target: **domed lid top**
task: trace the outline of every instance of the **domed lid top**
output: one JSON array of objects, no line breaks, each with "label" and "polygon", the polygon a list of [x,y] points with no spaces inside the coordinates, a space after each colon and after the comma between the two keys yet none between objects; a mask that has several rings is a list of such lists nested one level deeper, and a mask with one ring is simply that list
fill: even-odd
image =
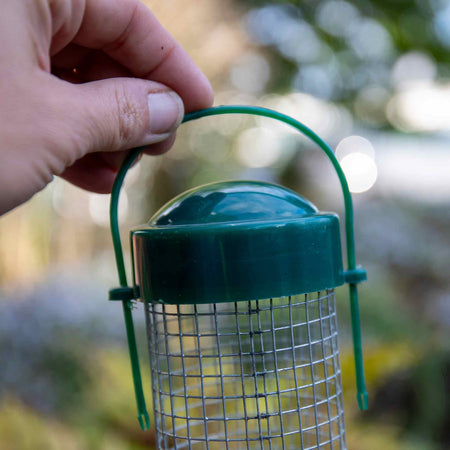
[{"label": "domed lid top", "polygon": [[132,246],[136,288],[145,301],[176,304],[250,300],[286,296],[328,289],[343,284],[342,265],[338,217],[333,214],[318,213],[312,204],[292,191],[276,185],[260,182],[239,181],[209,184],[189,191],[176,198],[155,214],[148,226],[132,231]]},{"label": "domed lid top", "polygon": [[241,181],[234,181],[230,182],[216,182],[192,189],[182,194],[167,204],[156,213],[149,222],[149,226],[182,225],[198,225],[209,224],[280,220],[292,219],[314,215],[318,210],[312,203],[290,190],[280,186],[263,182]]}]

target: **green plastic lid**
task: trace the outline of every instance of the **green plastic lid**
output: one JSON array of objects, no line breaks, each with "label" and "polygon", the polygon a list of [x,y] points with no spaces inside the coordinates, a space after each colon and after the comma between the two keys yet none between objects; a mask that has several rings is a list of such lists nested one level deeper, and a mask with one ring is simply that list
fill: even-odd
[{"label": "green plastic lid", "polygon": [[206,303],[263,299],[318,291],[335,287],[344,283],[338,218],[335,214],[319,213],[314,205],[291,190],[269,183],[241,181],[209,184],[189,191],[175,198],[156,213],[146,227],[131,231],[135,284],[139,298],[144,301],[173,304]]}]

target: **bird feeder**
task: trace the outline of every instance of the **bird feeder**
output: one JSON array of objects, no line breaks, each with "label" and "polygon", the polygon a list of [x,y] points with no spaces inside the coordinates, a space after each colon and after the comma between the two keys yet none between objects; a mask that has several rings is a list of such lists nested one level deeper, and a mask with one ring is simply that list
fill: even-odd
[{"label": "bird feeder", "polygon": [[140,423],[143,430],[150,427],[143,394],[131,312],[135,299],[144,302],[152,379],[154,423],[158,448],[219,449],[265,448],[346,449],[334,288],[349,283],[359,407],[365,410],[367,402],[363,371],[356,283],[365,280],[365,271],[355,266],[352,203],[345,177],[331,149],[307,127],[291,118],[270,110],[252,107],[230,106],[207,109],[186,115],[184,122],[210,115],[235,113],[260,115],[286,122],[317,143],[331,160],[341,182],[346,210],[346,235],[348,270],[343,269],[338,216],[331,213],[322,213],[310,202],[289,189],[263,182],[241,181],[214,183],[191,190],[177,197],[157,212],[146,226],[131,231],[133,282],[129,288],[126,279],[117,218],[117,205],[120,189],[127,171],[143,149],[138,148],[131,152],[118,173],[111,200],[111,226],[121,287],[110,291],[110,300],[122,300],[125,317]]}]

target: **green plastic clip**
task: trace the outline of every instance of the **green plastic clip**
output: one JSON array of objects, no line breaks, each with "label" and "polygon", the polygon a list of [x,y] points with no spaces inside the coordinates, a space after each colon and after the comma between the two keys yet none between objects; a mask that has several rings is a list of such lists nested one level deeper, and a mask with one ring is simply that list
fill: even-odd
[{"label": "green plastic clip", "polygon": [[359,266],[354,269],[345,271],[343,275],[344,275],[344,279],[345,283],[352,284],[357,284],[363,282],[367,280],[367,273],[365,269],[364,269],[360,266]]},{"label": "green plastic clip", "polygon": [[107,298],[111,301],[123,301],[134,300],[136,297],[133,288],[127,287],[117,287],[119,288],[114,288],[109,291],[109,298]]}]

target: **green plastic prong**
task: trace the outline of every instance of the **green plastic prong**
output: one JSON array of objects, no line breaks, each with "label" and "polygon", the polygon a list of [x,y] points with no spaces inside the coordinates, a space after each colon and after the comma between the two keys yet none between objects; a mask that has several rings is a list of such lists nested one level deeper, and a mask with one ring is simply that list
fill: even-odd
[{"label": "green plastic prong", "polygon": [[150,428],[150,420],[149,416],[147,412],[140,414],[138,414],[138,419],[140,426],[143,431],[149,430]]},{"label": "green plastic prong", "polygon": [[[138,420],[142,429],[145,430],[149,428],[149,416],[146,407],[145,398],[143,392],[139,361],[132,314],[132,310],[133,306],[131,301],[123,301],[123,311],[125,320],[127,337],[129,352],[130,356],[133,380],[137,407],[138,411]],[[145,417],[145,421],[141,420]]]},{"label": "green plastic prong", "polygon": [[360,410],[368,410],[368,394],[366,388],[364,376],[364,371],[361,336],[361,330],[359,309],[357,285],[353,283],[349,285],[351,316],[353,340],[355,367],[357,391],[357,400]]}]

